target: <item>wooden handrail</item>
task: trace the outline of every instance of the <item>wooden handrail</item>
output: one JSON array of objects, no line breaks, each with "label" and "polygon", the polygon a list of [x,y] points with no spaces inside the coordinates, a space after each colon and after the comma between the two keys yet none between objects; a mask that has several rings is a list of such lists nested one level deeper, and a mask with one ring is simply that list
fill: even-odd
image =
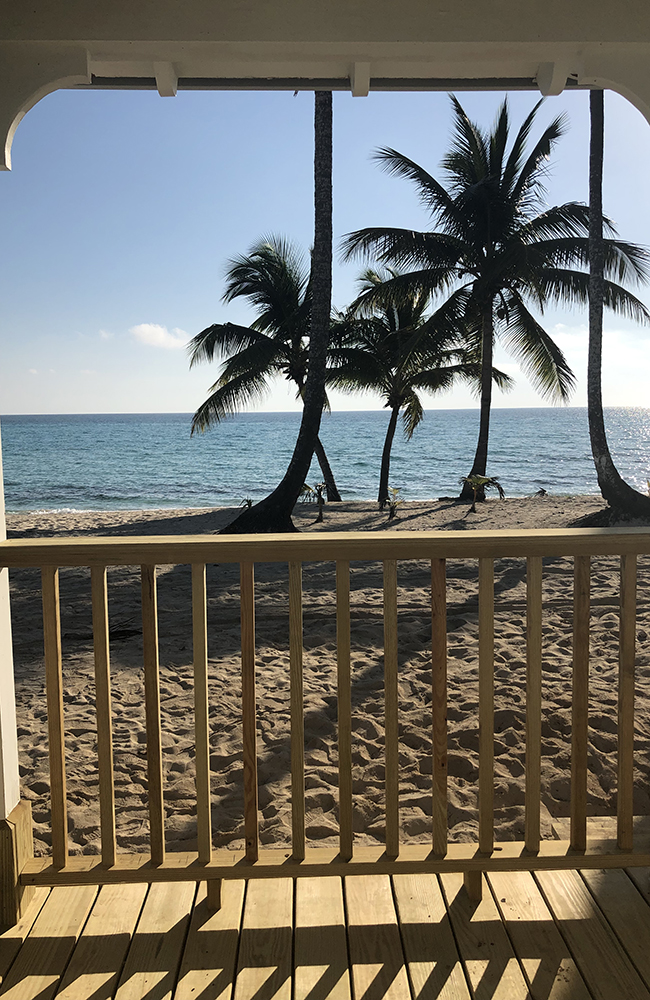
[{"label": "wooden handrail", "polygon": [[0,541],[0,567],[120,565],[314,561],[461,558],[481,558],[650,554],[650,531],[645,528],[594,528],[590,529],[542,529],[513,531],[411,532],[340,532],[264,535],[106,537],[11,540]]}]

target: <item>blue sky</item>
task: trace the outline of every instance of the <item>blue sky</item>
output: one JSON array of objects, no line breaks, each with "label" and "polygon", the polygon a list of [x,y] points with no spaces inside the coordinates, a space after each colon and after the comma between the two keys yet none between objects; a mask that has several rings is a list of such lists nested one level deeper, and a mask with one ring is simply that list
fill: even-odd
[{"label": "blue sky", "polygon": [[[283,93],[179,93],[176,98],[161,98],[154,92],[58,92],[42,100],[19,125],[13,145],[13,172],[0,175],[0,215],[3,232],[0,278],[0,335],[3,363],[0,372],[0,413],[193,411],[216,376],[216,366],[189,371],[183,345],[188,337],[217,321],[248,322],[252,317],[243,303],[221,304],[225,260],[246,251],[262,234],[281,233],[307,248],[312,240],[312,95]],[[449,136],[451,115],[445,94],[375,94],[359,99],[343,93],[334,95],[335,142],[335,239],[361,226],[388,224],[426,229],[427,219],[410,186],[381,172],[370,158],[374,147],[391,145],[436,173]],[[650,130],[644,118],[621,97],[607,94],[605,208],[627,240],[650,243],[650,200],[647,193]],[[603,394],[606,405],[649,405],[650,332],[607,315]],[[547,100],[540,114],[540,126],[563,109],[570,118],[570,130],[557,146],[548,183],[548,202],[587,199],[588,94],[575,92]],[[579,378],[573,405],[585,404],[586,314],[554,311],[545,317]],[[512,361],[501,355],[499,361],[517,380],[517,389],[494,402],[502,407],[543,405]],[[459,94],[468,112],[486,126],[492,121],[502,94]],[[352,298],[359,266],[335,264],[334,303],[342,307]],[[440,408],[475,406],[477,401],[464,389],[429,400],[427,405]],[[290,392],[278,384],[263,406],[274,411],[296,408]],[[532,93],[510,94],[513,123],[518,124],[537,98]],[[380,404],[371,396],[333,398],[335,409],[374,408]],[[640,295],[650,304],[650,289]]]}]

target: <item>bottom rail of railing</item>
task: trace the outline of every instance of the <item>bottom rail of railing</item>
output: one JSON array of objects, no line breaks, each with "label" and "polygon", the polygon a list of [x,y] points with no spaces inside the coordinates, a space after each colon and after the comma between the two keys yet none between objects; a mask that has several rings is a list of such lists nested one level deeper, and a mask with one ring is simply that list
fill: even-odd
[{"label": "bottom rail of railing", "polygon": [[119,855],[115,865],[105,866],[101,859],[87,856],[70,858],[65,868],[55,868],[49,857],[29,860],[20,875],[21,884],[52,886],[94,884],[143,883],[223,879],[338,876],[355,875],[445,873],[479,871],[522,871],[650,866],[650,837],[644,835],[631,853],[618,850],[614,841],[590,842],[585,850],[573,850],[568,841],[543,840],[537,853],[527,851],[523,842],[502,842],[489,853],[481,853],[475,844],[451,844],[444,856],[434,855],[427,845],[410,845],[402,847],[398,857],[389,857],[383,847],[358,847],[350,860],[344,859],[336,848],[308,848],[302,860],[294,859],[288,851],[276,848],[260,850],[258,861],[247,860],[243,852],[223,850],[215,851],[211,863],[202,863],[195,852],[169,854],[163,864],[152,864],[149,855],[127,854]]}]

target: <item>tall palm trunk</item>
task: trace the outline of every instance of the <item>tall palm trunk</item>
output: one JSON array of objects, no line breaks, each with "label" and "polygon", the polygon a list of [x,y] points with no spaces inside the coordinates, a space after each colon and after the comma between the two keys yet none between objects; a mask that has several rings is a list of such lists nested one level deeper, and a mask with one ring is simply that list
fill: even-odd
[{"label": "tall palm trunk", "polygon": [[388,486],[390,467],[391,450],[397,424],[399,413],[399,405],[392,407],[390,419],[383,448],[380,473],[380,480],[378,496],[379,503],[383,505],[388,499]]},{"label": "tall palm trunk", "polygon": [[[489,436],[489,429],[492,393],[494,337],[493,303],[491,299],[483,308],[481,321],[482,329],[481,388],[479,435],[474,461],[469,477],[477,475],[486,476]],[[460,495],[461,499],[474,501],[474,489],[465,481]],[[481,501],[485,499],[484,491],[479,489],[476,495],[476,499]]]},{"label": "tall palm trunk", "polygon": [[341,502],[341,496],[338,490],[331,467],[323,446],[318,436],[315,447],[315,454],[322,472],[328,502]]},{"label": "tall palm trunk", "polygon": [[604,293],[604,249],[602,217],[602,189],[604,146],[604,96],[602,90],[592,90],[590,94],[589,223],[589,338],[587,384],[588,419],[592,451],[599,487],[604,498],[613,507],[633,515],[650,516],[650,499],[626,484],[617,471],[608,447],[603,413],[601,372],[602,368],[603,309]]},{"label": "tall palm trunk", "polygon": [[268,497],[240,514],[222,533],[286,532],[297,530],[292,522],[291,513],[306,479],[317,442],[325,395],[326,361],[330,332],[332,263],[332,91],[316,91],[315,97],[314,135],[315,139],[314,172],[314,201],[315,211],[314,244],[312,259],[312,292],[309,353],[310,363],[305,387],[303,413],[297,440],[289,466],[280,484]]}]

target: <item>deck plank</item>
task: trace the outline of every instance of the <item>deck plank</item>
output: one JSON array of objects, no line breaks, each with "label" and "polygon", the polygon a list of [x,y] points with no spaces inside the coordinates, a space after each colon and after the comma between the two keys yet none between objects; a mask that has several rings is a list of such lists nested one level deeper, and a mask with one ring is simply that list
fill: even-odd
[{"label": "deck plank", "polygon": [[114,996],[117,984],[143,904],[147,886],[108,886],[101,889],[75,948],[56,996],[60,1000],[108,1000]]},{"label": "deck plank", "polygon": [[634,883],[639,891],[650,905],[650,868],[646,867],[635,867],[625,869],[628,875]]},{"label": "deck plank", "polygon": [[536,872],[536,879],[583,976],[595,1000],[650,1000],[650,995],[619,942],[577,871],[558,872]]},{"label": "deck plank", "polygon": [[482,901],[478,902],[470,900],[464,888],[462,875],[450,874],[441,876],[441,881],[452,926],[473,994],[478,997],[488,997],[492,1000],[531,1000],[531,995],[494,901],[489,891],[484,889]]},{"label": "deck plank", "polygon": [[150,993],[158,1000],[170,1000],[174,989],[196,888],[194,883],[159,883],[150,886],[122,973],[115,1000],[140,1000]]},{"label": "deck plank", "polygon": [[404,951],[412,986],[414,1000],[470,1000],[470,993],[455,942],[438,879],[433,875],[397,875],[392,878]]},{"label": "deck plank", "polygon": [[293,880],[285,878],[248,882],[240,942],[239,955],[234,1000],[291,1000],[292,986],[292,976]]},{"label": "deck plank", "polygon": [[647,986],[650,986],[650,949],[647,945],[650,941],[650,907],[624,870],[594,870],[581,873],[583,878],[601,910],[619,938],[625,950]]},{"label": "deck plank", "polygon": [[294,1000],[306,1000],[321,997],[330,1000],[350,1000],[351,994],[342,880],[338,878],[307,878],[297,880],[294,941]]},{"label": "deck plank", "polygon": [[591,1000],[591,995],[560,933],[532,875],[528,873],[497,873],[488,876],[503,921],[529,985],[530,992],[534,1000]]},{"label": "deck plank", "polygon": [[50,890],[41,886],[30,903],[24,915],[17,924],[0,934],[0,984],[3,983],[13,963],[38,916],[41,909],[49,894]]},{"label": "deck plank", "polygon": [[52,1000],[97,893],[97,887],[82,887],[61,887],[53,889],[46,900],[4,982],[0,993],[11,1000]]},{"label": "deck plank", "polygon": [[207,904],[207,891],[205,882],[201,884],[197,896],[181,966],[175,1000],[193,1000],[200,996],[205,1000],[228,1000],[232,993],[246,882],[242,880],[223,882],[222,888],[221,908],[215,912],[210,910]]},{"label": "deck plank", "polygon": [[390,880],[386,875],[370,876],[348,876],[344,881],[348,918],[348,936],[352,977],[355,1000],[411,1000],[411,996]]},{"label": "deck plank", "polygon": [[92,886],[42,889],[24,921],[0,937],[0,974],[5,976],[0,995],[16,1000],[143,1000],[296,1000],[494,1000],[650,1000],[650,951],[649,869],[583,871],[490,873],[481,903],[471,903],[462,887],[462,875],[407,874],[335,877],[304,877],[294,884],[290,878],[224,882],[222,908],[215,913],[207,911],[205,883],[196,891],[194,883],[124,884],[98,889]]}]

